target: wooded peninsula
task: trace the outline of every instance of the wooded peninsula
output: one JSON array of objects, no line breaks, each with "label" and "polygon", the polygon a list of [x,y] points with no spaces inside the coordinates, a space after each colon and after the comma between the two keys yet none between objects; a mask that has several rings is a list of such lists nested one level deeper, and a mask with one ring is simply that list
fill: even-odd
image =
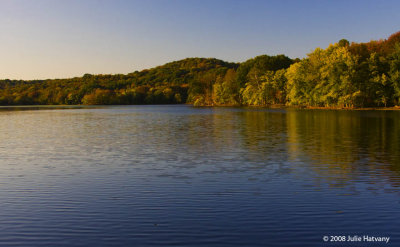
[{"label": "wooded peninsula", "polygon": [[343,39],[325,49],[317,48],[302,59],[292,59],[284,55],[261,55],[241,63],[232,63],[212,58],[189,58],[168,63],[162,66],[126,74],[102,75],[85,74],[81,77],[65,79],[30,80],[0,80],[0,105],[76,105],[157,104],[175,104],[188,103],[197,106],[215,106],[219,105],[238,106],[267,106],[279,104],[289,106],[347,108],[400,106],[400,31],[385,39],[363,43],[351,42]]}]

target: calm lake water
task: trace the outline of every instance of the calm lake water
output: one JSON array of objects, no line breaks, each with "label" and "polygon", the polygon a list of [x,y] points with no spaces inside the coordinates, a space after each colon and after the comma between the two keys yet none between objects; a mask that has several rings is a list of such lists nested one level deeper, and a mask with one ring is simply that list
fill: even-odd
[{"label": "calm lake water", "polygon": [[[400,111],[349,111],[245,108],[197,108],[182,106],[122,106],[55,109],[49,108],[0,108],[0,246],[291,246],[400,246]],[[324,242],[322,236],[343,236],[387,236],[391,238],[389,244]]]}]

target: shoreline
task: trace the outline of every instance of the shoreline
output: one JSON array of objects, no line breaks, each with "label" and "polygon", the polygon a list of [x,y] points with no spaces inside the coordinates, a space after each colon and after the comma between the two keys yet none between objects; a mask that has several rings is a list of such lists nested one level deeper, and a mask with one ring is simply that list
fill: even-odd
[{"label": "shoreline", "polygon": [[114,106],[135,106],[158,105],[185,105],[202,108],[202,107],[206,107],[213,108],[211,107],[242,108],[254,108],[277,109],[296,109],[313,110],[317,109],[318,110],[354,110],[358,111],[373,110],[400,110],[400,106],[386,107],[327,107],[305,106],[289,106],[282,104],[277,104],[261,106],[249,105],[203,105],[195,106],[192,104],[187,103],[183,104],[133,104],[129,105],[125,104],[121,105],[85,105],[81,104],[77,105],[0,105],[0,109],[3,108],[24,108],[39,107],[37,108],[56,107],[65,108],[72,107],[70,108],[79,107],[91,107]]}]

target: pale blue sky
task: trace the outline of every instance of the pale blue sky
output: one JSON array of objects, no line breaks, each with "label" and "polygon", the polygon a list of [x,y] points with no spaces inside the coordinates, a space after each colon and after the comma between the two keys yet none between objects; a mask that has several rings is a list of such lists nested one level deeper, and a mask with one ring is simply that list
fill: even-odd
[{"label": "pale blue sky", "polygon": [[386,38],[391,34],[400,30],[400,1],[336,0],[300,0],[296,1],[282,0],[271,1],[243,0],[143,0],[139,1],[107,0],[0,0],[0,78],[21,79],[39,79],[81,76],[85,73],[99,74],[118,73],[126,73],[152,67],[188,57],[214,57],[228,61],[240,62],[261,54],[285,54],[292,58],[304,56],[317,47],[325,47],[345,37],[348,41],[364,42],[374,39]]}]

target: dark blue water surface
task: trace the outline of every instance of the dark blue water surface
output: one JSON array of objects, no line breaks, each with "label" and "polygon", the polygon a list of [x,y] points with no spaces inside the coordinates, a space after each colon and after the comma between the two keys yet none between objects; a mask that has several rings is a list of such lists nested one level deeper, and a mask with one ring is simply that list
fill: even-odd
[{"label": "dark blue water surface", "polygon": [[[1,108],[0,114],[0,246],[292,246],[400,246],[400,111],[351,111],[239,108],[195,108],[188,106],[114,106],[108,107],[60,109],[44,108]],[[323,236],[349,236],[390,236],[390,243],[342,242],[323,242]]]}]

